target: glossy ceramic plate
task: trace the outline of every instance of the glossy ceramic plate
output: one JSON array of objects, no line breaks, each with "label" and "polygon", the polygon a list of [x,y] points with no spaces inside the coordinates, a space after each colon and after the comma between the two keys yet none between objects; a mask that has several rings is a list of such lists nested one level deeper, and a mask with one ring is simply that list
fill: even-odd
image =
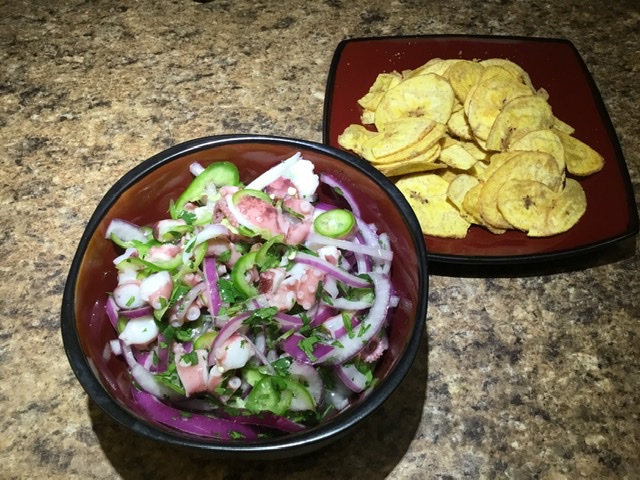
[{"label": "glossy ceramic plate", "polygon": [[579,53],[570,41],[558,39],[462,36],[431,36],[370,38],[346,40],[340,43],[334,55],[327,83],[324,117],[324,143],[340,148],[337,138],[349,124],[359,123],[361,109],[356,101],[365,94],[379,73],[417,68],[433,57],[471,59],[506,58],[516,62],[528,72],[535,87],[546,89],[550,96],[549,101],[555,115],[575,128],[574,135],[605,156],[605,167],[597,174],[579,180],[587,195],[588,209],[579,223],[566,233],[547,238],[533,239],[520,232],[510,231],[502,235],[495,235],[478,226],[472,226],[465,239],[447,239],[425,236],[428,254],[431,260],[452,263],[518,263],[557,260],[576,255],[594,252],[638,233],[638,213],[626,164],[615,132],[597,87]]}]

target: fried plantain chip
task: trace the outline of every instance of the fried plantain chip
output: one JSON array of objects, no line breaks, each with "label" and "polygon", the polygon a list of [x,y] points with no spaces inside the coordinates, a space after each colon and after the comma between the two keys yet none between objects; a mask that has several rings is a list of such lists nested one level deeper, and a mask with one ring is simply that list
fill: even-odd
[{"label": "fried plantain chip", "polygon": [[372,156],[370,152],[366,151],[363,147],[365,145],[366,141],[378,135],[378,133],[367,129],[364,126],[355,124],[350,124],[338,137],[338,143],[344,148],[352,151],[358,155],[368,160]]},{"label": "fried plantain chip", "polygon": [[475,177],[471,175],[463,173],[456,176],[449,183],[447,191],[447,197],[452,204],[460,211],[461,215],[471,223],[479,223],[475,217],[467,213],[463,206],[464,199],[469,191],[481,182]]},{"label": "fried plantain chip", "polygon": [[508,151],[538,151],[545,152],[554,157],[561,171],[565,171],[564,148],[557,134],[550,129],[542,129],[529,132],[509,144]]},{"label": "fried plantain chip", "polygon": [[585,143],[574,137],[558,130],[555,131],[563,145],[567,170],[570,173],[577,176],[587,176],[595,173],[601,170],[604,166],[604,158],[597,152]]},{"label": "fried plantain chip", "polygon": [[[376,165],[391,163],[395,163],[416,158],[418,156],[427,154],[427,152],[433,152],[432,148],[438,143],[445,133],[446,127],[440,123],[431,122],[431,127],[419,141],[409,144],[404,148],[392,154],[381,156],[374,156],[369,160]],[[380,140],[372,137],[364,147],[365,151],[371,143]]]},{"label": "fried plantain chip", "polygon": [[498,235],[509,229],[518,229],[532,236],[554,235],[574,224],[586,208],[586,198],[579,184],[565,176],[567,172],[577,176],[589,175],[603,169],[604,159],[594,149],[572,136],[575,128],[553,115],[548,92],[543,88],[535,89],[527,72],[519,65],[508,59],[496,58],[477,60],[432,58],[416,69],[379,74],[370,89],[358,102],[362,109],[360,126],[348,126],[338,138],[339,145],[365,159],[403,188],[422,223],[426,234],[462,239],[470,224],[477,224]]},{"label": "fried plantain chip", "polygon": [[517,97],[506,103],[497,116],[490,130],[486,140],[486,149],[496,151],[506,151],[510,143],[527,133],[534,130],[547,129],[553,124],[553,116],[551,108],[545,99],[535,95],[526,95]]},{"label": "fried plantain chip", "polygon": [[432,148],[414,157],[394,162],[386,163],[373,163],[374,167],[389,177],[394,177],[407,174],[425,172],[446,168],[447,165],[437,161],[440,153],[440,146],[436,143]]},{"label": "fried plantain chip", "polygon": [[547,214],[551,209],[553,205],[553,201],[557,193],[544,184],[534,180],[525,180],[509,179],[503,184],[499,190],[497,198],[497,205],[500,212],[506,221],[514,227],[525,232],[530,230],[539,228],[544,224]]},{"label": "fried plantain chip", "polygon": [[359,105],[364,109],[374,113],[380,101],[380,100],[389,89],[394,87],[402,81],[402,76],[397,72],[392,72],[390,73],[382,73],[377,76],[375,82],[370,88],[367,94],[358,100]]},{"label": "fried plantain chip", "polygon": [[446,124],[453,110],[455,96],[449,82],[440,75],[430,74],[420,75],[409,78],[387,91],[380,101],[375,113],[375,126],[380,131],[384,130],[385,124],[391,121],[401,118],[417,118],[430,119],[442,124]]},{"label": "fried plantain chip", "polygon": [[413,70],[405,72],[405,78],[415,77],[416,76],[429,74],[431,73],[439,75],[444,76],[450,67],[461,60],[455,59],[447,59],[435,58],[430,60],[423,65]]},{"label": "fried plantain chip", "polygon": [[461,143],[457,142],[444,148],[443,148],[440,154],[440,160],[447,165],[458,170],[469,170],[478,161]]},{"label": "fried plantain chip", "polygon": [[428,174],[417,174],[405,176],[399,179],[396,184],[415,212],[421,226],[423,233],[434,236],[449,238],[464,238],[470,226],[469,222],[462,217],[459,212],[447,199],[448,182],[438,175],[426,173]]},{"label": "fried plantain chip", "polygon": [[376,159],[380,159],[401,151],[415,144],[425,137],[434,127],[436,123],[430,119],[409,117],[407,118],[400,118],[390,121],[386,124],[384,129],[379,130],[378,134],[367,139],[368,145],[373,155]]},{"label": "fried plantain chip", "polygon": [[534,237],[543,237],[550,236],[565,232],[575,225],[586,212],[587,204],[586,194],[580,184],[575,179],[567,178],[564,189],[557,194],[553,206],[547,215],[543,227],[529,229],[528,235]]},{"label": "fried plantain chip", "polygon": [[[517,81],[515,77],[506,71],[497,67],[490,69],[485,69],[481,80],[471,90],[465,99],[464,110],[471,130],[476,138],[482,141],[486,141],[497,116],[501,111],[504,105],[513,99],[521,96],[532,95],[529,87]],[[488,79],[483,75],[489,75]]]},{"label": "fried plantain chip", "polygon": [[471,88],[481,79],[484,68],[479,62],[466,60],[462,60],[450,66],[450,67],[444,74],[449,81],[459,102],[464,102]]},{"label": "fried plantain chip", "polygon": [[522,83],[528,86],[531,92],[535,92],[535,90],[528,73],[521,67],[517,64],[507,59],[499,58],[493,58],[489,59],[486,59],[479,62],[483,67],[499,67],[505,69]]},{"label": "fried plantain chip", "polygon": [[498,207],[497,200],[500,189],[506,181],[511,179],[522,180],[536,180],[546,185],[556,192],[560,188],[562,180],[562,173],[559,169],[554,158],[544,152],[521,152],[498,167],[484,183],[480,195],[480,209],[483,220],[494,227],[508,229],[513,227],[504,217]]}]

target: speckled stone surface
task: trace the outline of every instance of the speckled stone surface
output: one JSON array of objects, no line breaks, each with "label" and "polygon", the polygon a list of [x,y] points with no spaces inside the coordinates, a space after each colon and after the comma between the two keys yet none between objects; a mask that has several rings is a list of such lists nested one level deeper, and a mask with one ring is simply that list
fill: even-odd
[{"label": "speckled stone surface", "polygon": [[312,456],[271,463],[238,463],[174,451],[128,433],[89,400],[68,366],[59,332],[59,311],[66,274],[82,231],[96,204],[112,183],[134,165],[165,147],[194,137],[224,133],[272,133],[321,141],[324,85],[335,46],[345,37],[449,33],[526,35],[570,38],[581,53],[601,91],[619,137],[637,193],[640,180],[640,92],[640,4],[635,0],[509,1],[421,0],[211,1],[168,0],[160,2],[125,0],[0,0],[0,396],[0,479],[155,479],[464,478],[559,479],[640,478],[640,289],[638,247],[605,254],[589,265],[552,272],[464,272],[442,269],[433,272],[426,332],[422,350],[408,380],[385,406],[356,432]]}]

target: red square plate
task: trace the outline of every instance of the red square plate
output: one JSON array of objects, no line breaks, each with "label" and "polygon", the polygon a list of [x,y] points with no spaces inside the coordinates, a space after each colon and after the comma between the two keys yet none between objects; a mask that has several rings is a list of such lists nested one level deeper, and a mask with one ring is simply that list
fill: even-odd
[{"label": "red square plate", "polygon": [[437,35],[429,36],[367,38],[345,40],[338,45],[331,66],[327,84],[324,115],[324,142],[340,149],[337,138],[349,124],[360,123],[361,109],[357,102],[368,90],[379,73],[417,68],[433,57],[471,59],[506,58],[516,62],[528,72],[535,87],[546,89],[550,96],[549,101],[555,115],[575,128],[574,136],[585,142],[605,157],[605,167],[597,174],[579,180],[587,195],[587,211],[579,223],[566,233],[547,238],[533,239],[516,230],[495,236],[479,226],[472,226],[465,239],[447,239],[425,236],[429,259],[449,263],[525,263],[554,260],[595,251],[638,234],[638,213],[626,164],[615,132],[598,89],[578,51],[570,41],[559,39],[477,36]]}]

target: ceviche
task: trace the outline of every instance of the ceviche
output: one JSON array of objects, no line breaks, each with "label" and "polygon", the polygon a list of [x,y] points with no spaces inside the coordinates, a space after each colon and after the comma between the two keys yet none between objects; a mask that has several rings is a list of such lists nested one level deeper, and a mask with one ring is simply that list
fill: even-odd
[{"label": "ceviche", "polygon": [[[361,219],[360,210],[349,191],[332,176],[314,173],[314,164],[297,153],[244,185],[235,164],[223,160],[205,167],[196,162],[189,166],[194,180],[168,208],[168,217],[148,226],[135,225],[123,219],[112,219],[105,234],[123,250],[114,261],[118,280],[106,303],[106,312],[118,336],[108,344],[106,354],[119,356],[127,363],[132,379],[132,392],[140,408],[158,422],[194,435],[229,440],[248,440],[302,430],[347,407],[352,396],[370,389],[375,382],[373,371],[388,346],[388,317],[397,302],[389,277],[393,254],[387,234]],[[319,187],[334,190],[335,204],[318,201]]]}]

